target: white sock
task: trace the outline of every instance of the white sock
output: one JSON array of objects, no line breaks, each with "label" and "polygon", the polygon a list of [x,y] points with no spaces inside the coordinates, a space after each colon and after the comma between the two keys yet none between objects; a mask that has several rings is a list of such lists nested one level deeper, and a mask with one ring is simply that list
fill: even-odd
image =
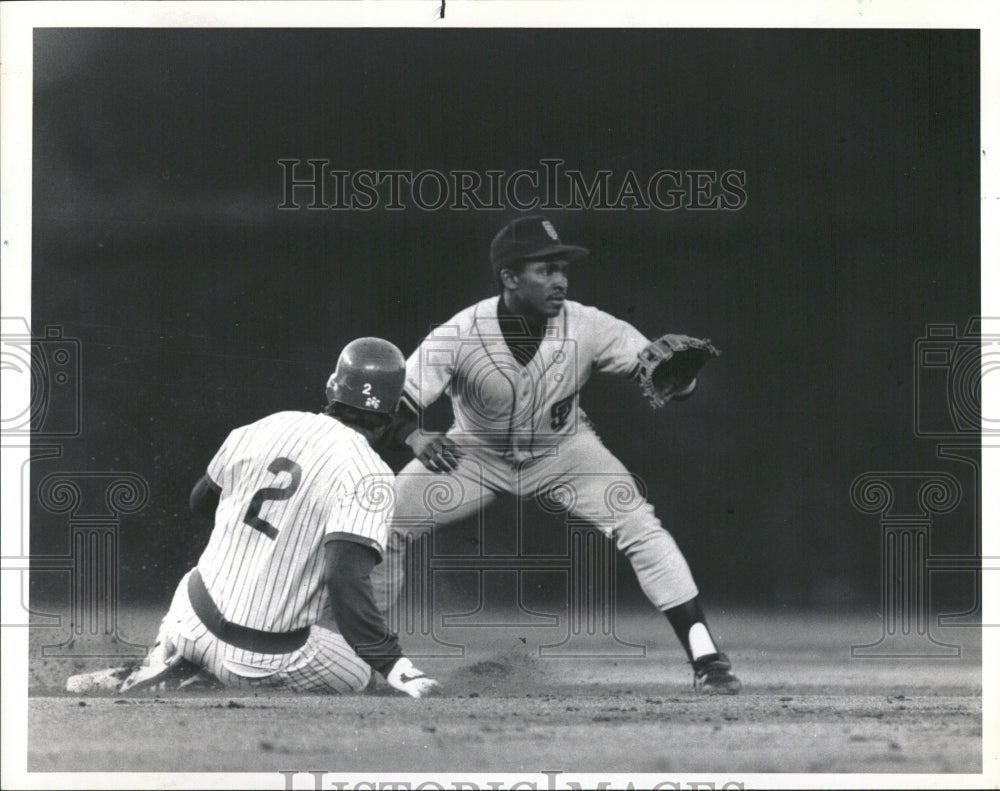
[{"label": "white sock", "polygon": [[703,656],[719,652],[713,641],[705,625],[699,622],[691,626],[688,635],[688,642],[693,659],[696,660]]}]

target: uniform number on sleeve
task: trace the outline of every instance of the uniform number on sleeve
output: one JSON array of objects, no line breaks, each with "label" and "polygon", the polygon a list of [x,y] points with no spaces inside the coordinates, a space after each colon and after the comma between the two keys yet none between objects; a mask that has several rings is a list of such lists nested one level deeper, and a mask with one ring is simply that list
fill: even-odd
[{"label": "uniform number on sleeve", "polygon": [[278,457],[269,464],[268,471],[276,475],[280,473],[291,473],[291,479],[285,486],[260,488],[255,493],[243,518],[243,522],[255,529],[260,531],[273,541],[277,538],[278,530],[272,524],[258,516],[265,500],[283,501],[289,499],[293,495],[300,485],[302,471],[300,465],[285,457]]}]

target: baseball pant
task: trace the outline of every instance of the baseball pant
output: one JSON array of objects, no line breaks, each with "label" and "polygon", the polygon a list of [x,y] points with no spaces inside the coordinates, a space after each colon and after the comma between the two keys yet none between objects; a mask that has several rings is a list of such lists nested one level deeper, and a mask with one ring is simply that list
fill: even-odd
[{"label": "baseball pant", "polygon": [[189,572],[178,585],[169,610],[161,624],[158,640],[174,646],[184,658],[206,669],[227,686],[282,688],[297,692],[348,693],[364,691],[372,674],[370,667],[357,655],[340,634],[322,626],[314,625],[305,644],[297,650],[283,654],[265,654],[237,648],[224,642],[210,632],[194,612],[188,593]]},{"label": "baseball pant", "polygon": [[616,541],[617,546],[629,559],[645,594],[655,607],[663,611],[694,598],[699,593],[686,561],[672,536],[665,530],[635,479],[589,427],[582,424],[579,431],[552,449],[551,455],[520,464],[512,464],[495,451],[480,445],[462,444],[464,455],[452,473],[431,473],[415,458],[397,475],[395,512],[390,524],[386,558],[371,574],[378,604],[385,613],[396,601],[403,583],[407,531],[416,528],[434,527],[468,518],[484,509],[504,492],[525,499],[533,498],[541,508],[551,513],[566,513],[589,522]]}]

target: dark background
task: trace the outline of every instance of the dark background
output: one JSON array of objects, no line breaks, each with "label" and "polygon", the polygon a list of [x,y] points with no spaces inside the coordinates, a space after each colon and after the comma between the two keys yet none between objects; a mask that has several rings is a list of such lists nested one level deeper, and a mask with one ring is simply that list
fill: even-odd
[{"label": "dark background", "polygon": [[[584,173],[701,169],[746,171],[747,205],[739,211],[557,211],[549,214],[565,241],[590,247],[592,259],[572,271],[570,296],[627,319],[648,335],[671,331],[711,337],[726,353],[705,373],[696,399],[653,413],[632,383],[595,377],[581,399],[606,444],[647,484],[651,501],[684,550],[709,601],[767,606],[880,608],[881,534],[878,516],[857,512],[848,495],[853,478],[872,470],[943,470],[960,477],[966,492],[958,509],[934,525],[932,552],[972,552],[976,503],[967,468],[935,457],[935,442],[914,434],[915,391],[928,386],[920,407],[946,413],[943,379],[922,384],[913,348],[931,322],[963,325],[979,311],[979,36],[975,30],[39,30],[34,39],[32,330],[55,324],[81,343],[81,432],[63,443],[63,457],[34,463],[33,482],[52,472],[134,472],[149,481],[150,500],[141,512],[120,521],[120,596],[162,601],[201,552],[209,527],[187,513],[188,492],[229,430],[280,408],[317,409],[340,348],[357,335],[381,334],[410,353],[429,327],[490,293],[488,242],[513,211],[282,211],[282,158],[326,157],[341,169],[536,170],[542,157],[557,157]],[[32,494],[32,553],[68,552],[67,515],[48,512]],[[967,606],[972,595],[969,575],[951,574],[937,584],[935,604]],[[34,596],[68,597],[64,575],[33,574]],[[510,538],[510,505],[490,511],[489,523],[501,545]],[[442,538],[458,547],[469,537],[461,525]],[[635,598],[637,586],[627,574],[624,595]],[[538,534],[560,528],[538,517]]]}]

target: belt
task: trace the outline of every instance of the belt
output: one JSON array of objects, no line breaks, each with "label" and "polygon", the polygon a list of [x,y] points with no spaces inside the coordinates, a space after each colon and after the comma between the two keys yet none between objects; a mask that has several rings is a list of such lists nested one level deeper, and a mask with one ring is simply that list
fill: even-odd
[{"label": "belt", "polygon": [[310,626],[289,632],[268,632],[239,625],[225,619],[208,592],[199,570],[195,568],[188,579],[188,594],[193,610],[210,632],[222,641],[241,649],[262,653],[280,654],[293,652],[301,648],[306,642],[310,634]]}]

